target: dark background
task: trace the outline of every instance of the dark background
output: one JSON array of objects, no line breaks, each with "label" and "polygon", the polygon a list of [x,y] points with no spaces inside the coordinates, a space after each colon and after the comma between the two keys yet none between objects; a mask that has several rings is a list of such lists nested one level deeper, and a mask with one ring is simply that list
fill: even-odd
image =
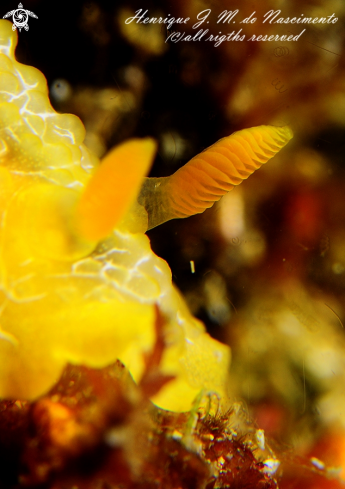
[{"label": "dark background", "polygon": [[[345,193],[345,97],[344,28],[345,4],[334,1],[291,1],[281,9],[283,17],[337,15],[337,24],[299,26],[287,24],[255,24],[242,27],[247,38],[254,34],[295,34],[307,28],[298,42],[224,42],[219,48],[210,42],[163,43],[167,34],[163,25],[153,32],[141,24],[124,33],[122,20],[141,7],[151,16],[191,17],[185,32],[195,34],[191,28],[199,11],[211,7],[210,33],[229,32],[233,27],[216,24],[217,15],[224,10],[240,9],[239,20],[255,11],[259,20],[266,11],[277,8],[275,1],[217,1],[135,2],[35,1],[26,0],[23,7],[35,13],[39,19],[29,18],[29,31],[19,32],[18,61],[38,67],[47,78],[52,103],[57,111],[74,113],[82,119],[87,129],[87,144],[101,157],[112,146],[130,137],[151,135],[159,142],[159,148],[151,176],[168,176],[206,147],[237,130],[262,124],[291,125],[296,136],[277,157],[235,190],[244,207],[245,232],[226,237],[219,224],[220,205],[199,216],[167,223],[149,232],[153,250],[168,261],[176,284],[184,294],[193,313],[203,320],[212,335],[230,344],[233,352],[231,382],[234,395],[245,400],[265,429],[295,442],[302,424],[307,438],[324,429],[328,422],[322,415],[321,400],[325,393],[334,392],[333,404],[339,402],[345,374],[341,366],[331,382],[317,376],[297,347],[305,341],[318,353],[345,320]],[[279,321],[283,314],[300,325],[305,334],[294,343],[283,334]],[[345,357],[345,346],[342,338],[327,349],[331,356]],[[1,16],[17,7],[17,2],[1,2]],[[66,86],[71,90],[68,98],[60,96]],[[196,273],[191,273],[190,260],[195,262]],[[237,212],[229,210],[229,218]],[[262,244],[256,250],[256,240]]]}]

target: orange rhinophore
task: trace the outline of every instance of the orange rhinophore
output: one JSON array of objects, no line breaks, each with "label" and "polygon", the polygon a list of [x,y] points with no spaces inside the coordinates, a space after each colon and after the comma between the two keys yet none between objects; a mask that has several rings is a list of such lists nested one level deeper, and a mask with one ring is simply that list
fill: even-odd
[{"label": "orange rhinophore", "polygon": [[184,218],[199,213],[210,207],[225,194],[248,177],[276,154],[293,136],[290,127],[261,126],[242,130],[220,140],[205,150],[169,177],[147,179],[143,185],[139,200],[149,211],[149,228],[152,228],[168,220],[175,218]]},{"label": "orange rhinophore", "polygon": [[133,140],[124,143],[115,148],[107,154],[91,179],[89,180],[78,204],[76,214],[76,221],[82,235],[91,240],[98,241],[108,236],[124,215],[134,203],[143,180],[149,171],[156,149],[156,143],[151,138],[140,140]]}]

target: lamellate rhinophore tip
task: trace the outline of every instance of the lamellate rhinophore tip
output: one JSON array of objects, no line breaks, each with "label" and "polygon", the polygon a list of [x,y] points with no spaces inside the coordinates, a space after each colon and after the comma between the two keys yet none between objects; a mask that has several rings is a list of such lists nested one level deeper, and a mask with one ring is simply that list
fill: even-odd
[{"label": "lamellate rhinophore tip", "polygon": [[289,141],[294,136],[289,126],[280,127],[270,126],[259,126],[238,131],[220,140],[196,156],[171,176],[160,178],[146,179],[140,193],[138,201],[148,212],[148,225],[149,229],[171,219],[188,217],[200,213],[209,208],[224,195],[250,176],[254,172],[278,153]]}]

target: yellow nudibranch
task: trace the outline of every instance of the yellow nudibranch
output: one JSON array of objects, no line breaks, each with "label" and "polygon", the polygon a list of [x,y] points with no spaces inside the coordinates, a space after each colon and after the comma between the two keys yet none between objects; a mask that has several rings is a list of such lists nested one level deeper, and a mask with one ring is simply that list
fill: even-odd
[{"label": "yellow nudibranch", "polygon": [[171,177],[155,179],[145,178],[155,153],[155,144],[152,139],[130,140],[111,151],[99,166],[99,161],[83,144],[85,128],[77,116],[56,113],[50,105],[45,77],[36,69],[17,62],[13,54],[18,40],[10,22],[0,20],[0,220],[0,398],[34,399],[53,387],[67,362],[101,368],[119,359],[126,365],[135,380],[139,381],[144,369],[144,355],[151,351],[155,342],[155,304],[159,307],[166,319],[164,332],[166,345],[161,364],[163,374],[174,376],[152,400],[158,405],[170,410],[188,410],[194,398],[201,389],[225,395],[231,349],[208,336],[200,322],[191,316],[182,298],[172,284],[169,266],[152,252],[145,231],[169,219],[188,216],[203,211],[278,152],[293,135],[288,127],[263,126],[241,131],[220,141],[193,159]]}]

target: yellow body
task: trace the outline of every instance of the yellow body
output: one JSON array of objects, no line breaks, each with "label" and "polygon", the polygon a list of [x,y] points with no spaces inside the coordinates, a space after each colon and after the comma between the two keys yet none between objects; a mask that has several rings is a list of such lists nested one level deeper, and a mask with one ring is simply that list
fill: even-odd
[{"label": "yellow body", "polygon": [[[50,105],[45,77],[38,70],[18,63],[13,56],[18,34],[12,31],[10,22],[0,20],[0,214],[0,397],[33,399],[48,390],[58,379],[67,362],[103,367],[118,359],[124,362],[135,379],[139,380],[144,368],[144,354],[151,350],[155,341],[155,303],[167,319],[165,330],[166,347],[162,362],[162,373],[176,377],[164,386],[153,401],[163,408],[174,410],[188,410],[200,389],[213,390],[224,396],[231,350],[207,335],[202,324],[191,316],[183,300],[171,282],[171,273],[167,263],[154,254],[145,233],[150,217],[150,205],[160,206],[155,193],[145,192],[144,203],[135,201],[154,154],[155,144],[151,139],[135,140],[122,144],[108,155],[100,166],[98,161],[83,144],[85,128],[77,116],[57,114]],[[290,139],[291,135],[287,134],[277,151]]]}]

